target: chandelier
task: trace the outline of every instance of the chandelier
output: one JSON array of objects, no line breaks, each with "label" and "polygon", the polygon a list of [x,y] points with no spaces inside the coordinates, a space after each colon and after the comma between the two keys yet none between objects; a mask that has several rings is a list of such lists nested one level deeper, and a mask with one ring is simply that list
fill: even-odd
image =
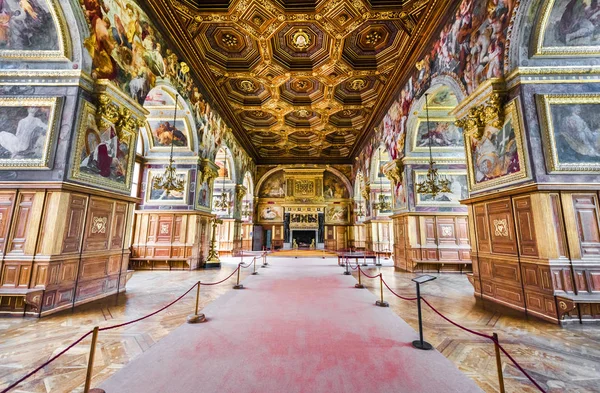
[{"label": "chandelier", "polygon": [[378,202],[373,203],[373,208],[379,212],[391,210],[391,204],[387,201],[383,192],[383,181],[382,183],[383,175],[382,177],[383,168],[381,164],[381,150],[380,148],[378,153],[379,157],[379,161],[378,163],[379,167],[379,171],[378,175],[380,184],[380,188],[378,198]]},{"label": "chandelier", "polygon": [[424,181],[417,184],[417,193],[431,195],[434,199],[438,194],[451,192],[449,185],[449,180],[438,176],[438,170],[434,168],[434,163],[432,156],[432,137],[430,128],[428,102],[428,94],[425,94],[425,99],[427,122],[427,127],[429,147],[429,154],[430,158],[429,163],[429,167],[426,178]]},{"label": "chandelier", "polygon": [[250,207],[250,201],[247,199],[249,198],[245,198],[241,214],[242,214],[242,217],[251,217],[252,213],[252,211]]},{"label": "chandelier", "polygon": [[225,211],[229,208],[229,197],[225,190],[226,171],[227,165],[227,150],[224,149],[225,153],[225,157],[223,163],[223,173],[222,192],[219,198],[215,203],[216,210]]},{"label": "chandelier", "polygon": [[176,172],[176,168],[173,164],[173,154],[175,134],[179,94],[177,94],[175,100],[175,111],[172,129],[171,132],[171,142],[169,163],[165,170],[164,174],[161,176],[154,177],[153,182],[153,188],[156,190],[165,190],[167,197],[173,192],[183,192],[185,188],[185,182],[183,178],[178,178]]},{"label": "chandelier", "polygon": [[360,179],[362,179],[362,177],[358,179],[359,195],[357,205],[358,209],[356,213],[357,218],[364,217],[365,215],[361,198],[360,183]]}]

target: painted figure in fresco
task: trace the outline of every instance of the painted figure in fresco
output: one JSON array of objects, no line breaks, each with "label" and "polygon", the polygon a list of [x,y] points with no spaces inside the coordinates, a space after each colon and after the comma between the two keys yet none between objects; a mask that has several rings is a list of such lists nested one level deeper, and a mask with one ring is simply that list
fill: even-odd
[{"label": "painted figure in fresco", "polygon": [[559,21],[558,27],[555,31],[556,39],[566,45],[591,45],[600,43],[600,5],[598,0],[570,0],[567,5]]},{"label": "painted figure in fresco", "polygon": [[4,49],[15,50],[54,50],[58,49],[58,36],[51,13],[46,0],[0,0],[0,50]]},{"label": "painted figure in fresco", "polygon": [[[129,147],[124,143],[120,143],[119,138],[113,126],[109,125],[100,136],[99,142],[89,154],[83,151],[83,156],[80,165],[81,170],[97,174],[103,177],[119,181],[123,180],[126,174],[127,157],[129,152]],[[98,132],[92,119],[88,120],[88,133]]]},{"label": "painted figure in fresco", "polygon": [[187,138],[184,133],[179,130],[175,125],[171,125],[169,121],[161,122],[152,132],[154,139],[155,144],[159,146],[170,146],[172,142],[174,146],[187,146]]},{"label": "painted figure in fresco", "polygon": [[489,126],[487,126],[481,139],[477,140],[473,139],[472,149],[474,160],[475,181],[478,183],[482,182],[517,172],[520,170],[515,132],[511,121],[507,121],[505,125],[500,129]]},{"label": "painted figure in fresco", "polygon": [[[18,121],[15,133],[8,131],[0,131],[0,146],[10,154],[10,158],[20,158],[33,157],[37,158],[42,157],[45,139],[48,129],[48,124],[38,117],[37,115],[40,108],[36,107],[27,107],[27,116]],[[3,124],[8,125],[5,121]]]},{"label": "painted figure in fresco", "polygon": [[430,138],[431,140],[432,147],[461,147],[463,144],[463,136],[459,129],[452,122],[432,122],[434,126],[428,133],[427,130],[427,123],[421,122],[419,125],[416,147],[428,147]]},{"label": "painted figure in fresco", "polygon": [[265,220],[273,220],[277,219],[278,216],[277,211],[269,206],[268,206],[262,211],[261,216],[261,218]]},{"label": "painted figure in fresco", "polygon": [[[582,109],[581,105],[569,105],[567,111],[570,113],[562,119],[559,135],[567,146],[573,151],[569,154],[566,148],[561,148],[561,155],[569,161],[574,162],[579,161],[572,152],[576,152],[576,155],[583,156],[585,161],[596,160],[600,157],[600,128],[594,129],[591,128],[589,122],[582,117]],[[561,146],[560,142],[558,145]]]}]

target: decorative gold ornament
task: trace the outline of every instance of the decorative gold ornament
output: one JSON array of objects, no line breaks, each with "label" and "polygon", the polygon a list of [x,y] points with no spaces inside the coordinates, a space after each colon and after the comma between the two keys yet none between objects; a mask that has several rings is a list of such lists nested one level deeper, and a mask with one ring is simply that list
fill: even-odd
[{"label": "decorative gold ornament", "polygon": [[360,79],[355,79],[348,83],[348,88],[351,90],[356,91],[360,91],[364,89],[366,87],[367,83],[364,79],[362,79],[358,78]]},{"label": "decorative gold ornament", "polygon": [[302,118],[308,118],[310,114],[310,112],[308,110],[303,109],[296,111],[296,113],[297,117]]},{"label": "decorative gold ornament", "polygon": [[508,237],[509,236],[507,219],[494,219],[493,222],[496,236]]},{"label": "decorative gold ornament", "polygon": [[238,43],[238,39],[234,36],[230,34],[225,34],[221,39],[223,43],[229,47],[233,47],[237,45]]},{"label": "decorative gold ornament", "polygon": [[240,89],[245,92],[250,93],[254,92],[256,90],[256,86],[253,81],[247,80],[242,80],[240,83]]},{"label": "decorative gold ornament", "polygon": [[492,93],[485,104],[483,104],[473,107],[468,111],[467,115],[455,122],[458,127],[462,128],[464,133],[468,135],[472,135],[475,139],[479,140],[483,135],[486,126],[491,126],[495,128],[501,128],[504,120],[504,110],[501,97],[498,93]]},{"label": "decorative gold ornament", "polygon": [[303,51],[307,49],[311,44],[311,37],[305,32],[301,29],[300,29],[292,35],[292,46],[297,49]]},{"label": "decorative gold ornament", "polygon": [[366,35],[366,40],[365,42],[369,45],[375,46],[382,38],[382,36],[380,32],[376,31],[372,31],[372,32]]}]

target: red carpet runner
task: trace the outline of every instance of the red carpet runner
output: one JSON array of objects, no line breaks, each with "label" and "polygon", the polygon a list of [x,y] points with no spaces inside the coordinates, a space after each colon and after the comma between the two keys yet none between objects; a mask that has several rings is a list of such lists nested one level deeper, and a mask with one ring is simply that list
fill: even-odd
[{"label": "red carpet runner", "polygon": [[375,298],[368,290],[354,289],[356,279],[344,275],[333,259],[305,259],[269,258],[269,269],[260,269],[260,275],[247,278],[244,282],[245,290],[228,292],[203,310],[208,319],[207,323],[181,326],[101,385],[109,393],[118,393],[258,392],[290,393],[375,392],[459,392],[464,393],[482,391],[437,351],[422,351],[414,349],[410,343],[419,337],[417,333],[389,309],[374,306]]}]

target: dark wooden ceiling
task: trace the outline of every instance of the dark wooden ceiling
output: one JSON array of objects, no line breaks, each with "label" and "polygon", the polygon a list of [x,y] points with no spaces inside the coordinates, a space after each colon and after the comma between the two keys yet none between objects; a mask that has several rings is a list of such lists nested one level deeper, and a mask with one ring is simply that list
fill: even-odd
[{"label": "dark wooden ceiling", "polygon": [[373,127],[402,77],[406,75],[407,65],[429,36],[451,2],[438,0],[147,0],[150,10],[173,40],[181,46],[181,51],[215,100],[240,141],[259,163],[349,163]]}]

